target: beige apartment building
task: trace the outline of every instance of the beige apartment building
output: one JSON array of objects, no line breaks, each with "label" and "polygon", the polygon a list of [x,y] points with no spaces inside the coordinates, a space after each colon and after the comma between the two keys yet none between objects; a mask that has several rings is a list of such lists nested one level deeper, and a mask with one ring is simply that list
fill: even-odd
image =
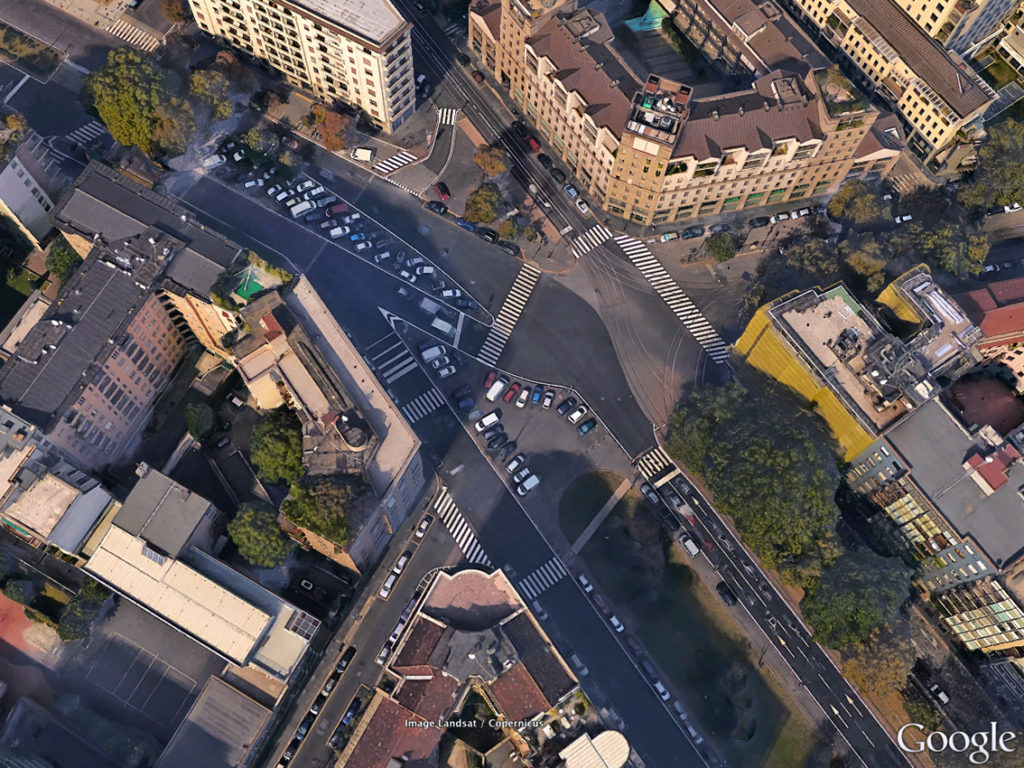
[{"label": "beige apartment building", "polygon": [[[907,3],[914,16],[890,0],[838,0],[834,3],[824,3],[819,0],[790,0],[797,13],[820,31],[823,40],[845,54],[856,67],[865,83],[890,104],[901,118],[907,131],[908,145],[924,162],[942,162],[956,145],[970,142],[985,112],[997,95],[955,52],[944,50],[938,41],[929,36],[941,30],[931,18],[941,18],[933,11],[922,10],[920,3]],[[920,15],[924,22],[915,19]]]},{"label": "beige apartment building", "polygon": [[542,3],[527,6],[517,0],[479,0],[469,10],[470,46],[481,60],[508,89],[513,100],[600,206],[616,216],[647,225],[686,220],[699,216],[792,201],[836,191],[845,178],[889,173],[903,145],[902,131],[891,115],[880,115],[826,60],[810,41],[774,8],[749,2],[732,10],[757,23],[758,46],[743,45],[745,69],[758,77],[749,89],[697,99],[688,86],[653,75],[643,84],[611,46],[613,36],[603,16],[570,2],[545,10]]},{"label": "beige apartment building", "polygon": [[973,55],[986,43],[991,41],[999,32],[1008,16],[1016,10],[1019,0],[898,0],[897,4],[930,36],[947,48],[965,56]]},{"label": "beige apartment building", "polygon": [[281,72],[289,82],[311,91],[326,102],[340,101],[362,110],[385,131],[391,132],[413,113],[415,100],[410,26],[389,0],[306,0],[300,3],[284,0],[189,0],[194,16],[201,29],[267,62]]}]

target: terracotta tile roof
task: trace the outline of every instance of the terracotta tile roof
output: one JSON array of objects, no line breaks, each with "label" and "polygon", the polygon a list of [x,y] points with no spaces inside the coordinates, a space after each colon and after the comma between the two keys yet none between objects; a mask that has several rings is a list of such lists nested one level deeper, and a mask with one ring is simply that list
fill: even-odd
[{"label": "terracotta tile roof", "polygon": [[431,654],[445,631],[445,627],[440,625],[433,621],[419,616],[408,631],[402,649],[392,665],[396,667],[409,667],[427,664]]},{"label": "terracotta tile roof", "polygon": [[403,763],[411,768],[436,765],[436,750],[442,734],[441,730],[434,726],[410,727],[405,724],[407,720],[426,721],[398,703],[382,695],[378,695],[379,704],[369,717],[369,722],[361,724],[362,730],[345,763],[346,768],[385,768],[393,758],[404,758]]},{"label": "terracotta tile roof", "polygon": [[[596,40],[612,38],[604,17],[584,9],[566,17],[552,17],[535,36],[526,41],[538,57],[544,56],[551,60],[557,71],[556,76],[568,92],[577,91],[588,106],[587,111],[598,127],[604,126],[620,137],[630,111],[632,95],[643,85],[623,61],[608,45]],[[584,36],[575,36],[570,28],[593,21],[597,30]]]},{"label": "terracotta tile roof", "polygon": [[524,664],[515,664],[500,675],[495,681],[490,684],[489,689],[505,717],[511,720],[523,720],[548,710],[556,701],[548,701],[526,668]]},{"label": "terracotta tile roof", "polygon": [[1008,385],[1001,380],[984,377],[970,377],[961,378],[951,386],[949,392],[952,403],[967,424],[990,425],[1002,436],[1007,436],[1024,422],[1024,403]]},{"label": "terracotta tile roof", "polygon": [[522,613],[503,624],[503,630],[514,646],[522,663],[549,703],[553,705],[559,701],[576,686],[576,682],[549,644],[541,636],[528,614]]},{"label": "terracotta tile roof", "polygon": [[892,0],[848,0],[850,6],[891,46],[907,65],[961,117],[966,117],[993,100],[977,81],[977,77],[965,63],[956,60],[931,38]]},{"label": "terracotta tile roof", "polygon": [[1013,302],[1017,302],[1024,301],[1024,278],[1014,278],[1010,279],[989,283],[987,287],[998,304],[1003,305]]},{"label": "terracotta tile roof", "polygon": [[745,147],[750,151],[773,147],[777,140],[793,138],[800,142],[823,137],[819,122],[819,107],[816,96],[794,73],[774,72],[755,81],[751,90],[710,98],[690,100],[690,113],[682,127],[674,153],[675,157],[694,156],[698,161],[721,156],[724,150]]},{"label": "terracotta tile roof", "polygon": [[1007,444],[991,456],[993,460],[989,462],[985,462],[985,457],[978,453],[973,454],[968,460],[967,464],[976,470],[976,474],[980,476],[993,492],[997,490],[1008,482],[1007,472],[1009,467],[1021,457],[1018,451],[1011,445]]},{"label": "terracotta tile roof", "polygon": [[500,36],[501,6],[501,2],[488,2],[488,0],[483,0],[479,2],[474,2],[470,10],[481,18],[493,39],[498,40]]},{"label": "terracotta tile roof", "polygon": [[973,323],[980,328],[983,334],[978,346],[983,347],[1003,346],[1007,344],[1024,341],[1024,277],[989,284],[985,287],[959,294],[953,297],[969,316]]},{"label": "terracotta tile roof", "polygon": [[440,670],[434,669],[430,680],[406,680],[395,694],[395,698],[405,707],[428,720],[438,721],[450,713],[455,704],[456,697],[461,685],[455,678],[442,674]]}]

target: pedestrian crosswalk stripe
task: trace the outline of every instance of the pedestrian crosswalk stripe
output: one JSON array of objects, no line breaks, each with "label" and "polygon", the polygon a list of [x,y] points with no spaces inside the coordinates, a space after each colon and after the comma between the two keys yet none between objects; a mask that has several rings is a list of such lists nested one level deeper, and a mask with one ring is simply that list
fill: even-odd
[{"label": "pedestrian crosswalk stripe", "polygon": [[440,125],[455,125],[458,118],[458,108],[442,108],[440,111]]},{"label": "pedestrian crosswalk stripe", "polygon": [[369,354],[369,349],[367,359],[371,366],[387,386],[420,367],[415,358],[396,334],[392,333],[377,342],[372,346],[387,345],[383,349]]},{"label": "pedestrian crosswalk stripe", "polygon": [[105,28],[107,32],[146,52],[153,52],[160,44],[160,40],[147,32],[137,27],[124,19],[119,19]]},{"label": "pedestrian crosswalk stripe", "polygon": [[519,582],[519,590],[528,600],[532,600],[563,578],[568,575],[568,571],[557,557],[553,558]]},{"label": "pedestrian crosswalk stripe", "polygon": [[716,363],[725,363],[728,359],[728,349],[725,343],[689,297],[682,291],[664,268],[653,256],[645,244],[635,238],[623,235],[613,238],[619,246],[694,338]]},{"label": "pedestrian crosswalk stripe", "polygon": [[672,460],[662,448],[659,446],[637,457],[634,463],[644,478],[649,481],[665,474],[666,470],[672,470],[668,476],[673,476],[680,473]]},{"label": "pedestrian crosswalk stripe", "polygon": [[410,424],[414,424],[430,413],[445,405],[445,398],[433,387],[421,394],[405,405],[401,406],[401,410]]},{"label": "pedestrian crosswalk stripe", "polygon": [[524,263],[499,311],[479,353],[479,358],[490,366],[496,364],[521,314],[524,309],[541,274],[540,270],[531,264]]},{"label": "pedestrian crosswalk stripe", "polygon": [[379,173],[387,175],[408,164],[416,160],[416,156],[406,151],[401,151],[380,162],[373,166],[374,170]]},{"label": "pedestrian crosswalk stripe", "polygon": [[433,508],[452,536],[456,544],[470,563],[490,568],[492,564],[470,525],[465,519],[445,485],[441,487],[440,491]]},{"label": "pedestrian crosswalk stripe", "polygon": [[579,235],[574,241],[570,248],[572,255],[577,259],[599,246],[608,240],[612,238],[613,234],[610,230],[600,225],[595,225],[585,232]]},{"label": "pedestrian crosswalk stripe", "polygon": [[100,123],[96,121],[90,121],[90,122],[66,134],[66,138],[70,141],[78,144],[83,145],[101,136],[107,132],[105,127]]}]

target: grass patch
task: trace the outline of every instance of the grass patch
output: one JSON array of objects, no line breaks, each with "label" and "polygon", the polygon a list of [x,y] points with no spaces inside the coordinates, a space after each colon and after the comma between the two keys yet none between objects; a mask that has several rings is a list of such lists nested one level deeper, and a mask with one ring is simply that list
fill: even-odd
[{"label": "grass patch", "polygon": [[980,72],[981,77],[994,89],[998,90],[1009,83],[1017,79],[1017,74],[1013,68],[1003,60],[996,59],[993,64]]},{"label": "grass patch", "polygon": [[0,59],[28,75],[43,80],[48,79],[60,64],[60,58],[51,46],[0,21]]},{"label": "grass patch", "polygon": [[733,767],[803,766],[815,742],[810,725],[769,678],[767,668],[759,670],[756,663],[763,649],[753,647],[735,624],[727,607],[694,575],[684,554],[664,538],[656,514],[632,494],[619,503],[581,553],[600,589],[608,595],[626,625],[632,627],[701,730]]},{"label": "grass patch", "polygon": [[563,493],[559,503],[559,522],[563,532],[570,542],[575,542],[586,527],[609,499],[624,478],[617,473],[609,471],[587,472],[573,480]]},{"label": "grass patch", "polygon": [[19,270],[12,270],[7,279],[7,286],[27,298],[33,293],[39,282],[39,276],[27,270],[21,269]]}]

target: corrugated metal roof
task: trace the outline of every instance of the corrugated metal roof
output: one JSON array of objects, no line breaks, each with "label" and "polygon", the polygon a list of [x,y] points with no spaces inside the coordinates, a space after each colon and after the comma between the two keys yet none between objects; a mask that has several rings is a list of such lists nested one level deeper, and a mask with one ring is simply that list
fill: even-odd
[{"label": "corrugated metal roof", "polygon": [[145,542],[112,525],[96,552],[86,565],[86,570],[113,588],[152,611],[224,656],[244,666],[273,619],[271,615],[257,608],[191,568],[171,558],[151,557],[144,553]]},{"label": "corrugated metal roof", "polygon": [[115,524],[133,536],[139,537],[173,558],[178,557],[205,513],[211,506],[211,502],[200,495],[191,491],[158,471],[148,468],[145,475],[136,483],[114,520]]}]

